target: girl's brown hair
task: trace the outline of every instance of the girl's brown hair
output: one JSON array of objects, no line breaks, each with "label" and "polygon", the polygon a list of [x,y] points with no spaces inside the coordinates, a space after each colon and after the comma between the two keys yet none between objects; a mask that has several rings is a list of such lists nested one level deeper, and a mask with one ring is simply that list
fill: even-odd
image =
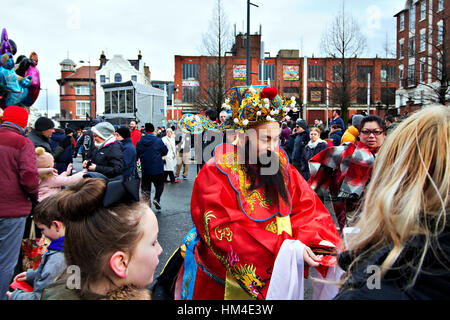
[{"label": "girl's brown hair", "polygon": [[136,245],[143,235],[143,231],[138,227],[143,213],[141,206],[146,205],[138,202],[132,205],[120,205],[107,209],[103,205],[103,197],[106,190],[106,181],[102,179],[95,179],[89,178],[81,181],[77,184],[70,186],[61,192],[61,196],[58,202],[58,207],[64,218],[66,224],[65,247],[64,251],[67,265],[75,265],[79,267],[81,272],[81,285],[80,296],[88,297],[91,293],[89,285],[107,279],[114,285],[113,274],[109,266],[109,260],[112,254],[117,251],[122,251],[132,255]]}]

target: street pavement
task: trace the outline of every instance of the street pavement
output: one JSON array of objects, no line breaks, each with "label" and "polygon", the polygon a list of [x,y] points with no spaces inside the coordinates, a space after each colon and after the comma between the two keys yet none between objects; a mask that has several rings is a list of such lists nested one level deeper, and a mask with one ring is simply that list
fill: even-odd
[{"label": "street pavement", "polygon": [[[190,214],[190,202],[194,181],[197,174],[197,169],[195,164],[189,164],[188,180],[179,179],[182,180],[177,184],[165,183],[164,190],[160,202],[162,209],[158,212],[150,202],[152,210],[155,212],[158,222],[159,232],[158,240],[163,248],[163,251],[159,258],[160,262],[155,272],[155,278],[159,275],[168,260],[172,254],[182,243],[183,239],[187,233],[193,226],[192,220]],[[312,280],[310,278],[305,280],[305,300],[310,300],[312,297]],[[81,157],[77,157],[74,161],[74,169],[77,171],[82,170]],[[330,202],[325,199],[325,205],[331,214],[336,223],[336,220]],[[151,199],[153,199],[154,191],[154,186],[152,186],[152,194]]]}]

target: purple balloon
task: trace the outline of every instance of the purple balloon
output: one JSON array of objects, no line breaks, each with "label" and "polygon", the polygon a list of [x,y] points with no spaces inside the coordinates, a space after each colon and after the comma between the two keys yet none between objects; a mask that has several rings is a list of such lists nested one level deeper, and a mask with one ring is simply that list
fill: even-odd
[{"label": "purple balloon", "polygon": [[0,54],[9,53],[7,52],[12,53],[12,49],[8,39],[8,35],[6,30],[7,29],[3,28],[1,37],[1,41]]}]

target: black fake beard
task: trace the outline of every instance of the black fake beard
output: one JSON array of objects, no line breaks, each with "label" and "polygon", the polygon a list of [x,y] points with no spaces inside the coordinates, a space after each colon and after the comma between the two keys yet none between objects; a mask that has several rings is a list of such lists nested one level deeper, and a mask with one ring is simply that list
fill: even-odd
[{"label": "black fake beard", "polygon": [[[261,188],[263,188],[268,199],[273,204],[278,203],[278,196],[279,194],[285,203],[289,203],[285,180],[284,176],[280,168],[280,162],[277,155],[269,150],[265,156],[266,160],[271,159],[266,163],[262,163],[260,157],[256,160],[256,164],[250,164],[250,144],[248,140],[245,145],[245,160],[244,169],[250,180],[250,185],[248,190],[251,191]],[[262,174],[263,169],[271,168],[271,166],[274,161],[279,164],[275,173],[267,173],[268,170],[264,170]]]}]

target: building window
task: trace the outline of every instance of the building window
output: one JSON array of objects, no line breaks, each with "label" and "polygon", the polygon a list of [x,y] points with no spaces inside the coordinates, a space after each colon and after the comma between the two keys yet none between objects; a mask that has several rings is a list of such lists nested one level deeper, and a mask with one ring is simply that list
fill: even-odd
[{"label": "building window", "polygon": [[394,66],[381,66],[381,82],[395,82],[396,80],[396,67]]},{"label": "building window", "polygon": [[126,113],[126,104],[125,100],[126,92],[125,90],[119,90],[118,93],[118,99],[119,107],[118,105],[119,113]]},{"label": "building window", "polygon": [[182,102],[189,103],[194,103],[198,100],[199,96],[199,86],[183,86],[182,91]]},{"label": "building window", "polygon": [[408,53],[410,58],[415,56],[415,38],[414,36],[409,38]]},{"label": "building window", "polygon": [[412,65],[408,65],[408,79],[407,77],[408,86],[413,86],[415,85],[414,68],[414,64],[410,64]]},{"label": "building window", "polygon": [[404,40],[403,38],[399,40],[399,59],[403,59],[404,57]]},{"label": "building window", "polygon": [[404,29],[404,13],[401,13],[399,17],[399,31],[403,31]]},{"label": "building window", "polygon": [[62,85],[61,88],[61,95],[65,95],[65,85]]},{"label": "building window", "polygon": [[126,112],[129,113],[134,113],[134,107],[135,109],[134,100],[134,94],[133,90],[126,90]]},{"label": "building window", "polygon": [[122,82],[122,77],[120,73],[116,73],[114,77],[114,81],[117,82]]},{"label": "building window", "polygon": [[440,81],[442,80],[443,69],[442,56],[442,55],[438,53],[436,57],[437,64],[436,62],[437,69],[436,72],[437,80]]},{"label": "building window", "polygon": [[357,66],[357,81],[360,82],[367,82],[369,72],[373,77],[373,67],[371,66]]},{"label": "building window", "polygon": [[264,64],[264,79],[262,79],[262,73],[261,64],[259,64],[259,80],[262,81],[262,80],[267,81],[268,79],[273,80],[275,79],[275,65],[271,64]]},{"label": "building window", "polygon": [[104,75],[100,75],[100,83],[105,83],[106,81],[106,76]]},{"label": "building window", "polygon": [[421,2],[420,9],[420,20],[424,20],[426,16],[426,0],[424,0]]},{"label": "building window", "polygon": [[386,87],[382,87],[381,90],[381,100],[382,104],[387,105],[395,105],[395,88]]},{"label": "building window", "polygon": [[89,95],[89,86],[76,86],[75,91],[76,91],[76,95]]},{"label": "building window", "polygon": [[420,32],[420,52],[421,52],[425,51],[426,47],[426,29],[421,29]]},{"label": "building window", "polygon": [[111,91],[111,113],[118,113],[118,92],[116,91]]},{"label": "building window", "polygon": [[409,10],[409,30],[410,32],[414,32],[415,28],[415,17],[416,13],[415,6],[416,5],[412,4]]},{"label": "building window", "polygon": [[[357,88],[357,104],[367,104],[367,96],[368,92],[366,87],[359,87],[361,88]],[[372,96],[371,94],[370,100],[370,104],[372,104]]]},{"label": "building window", "polygon": [[111,112],[111,92],[105,92],[105,112],[103,113],[107,114],[110,114]]},{"label": "building window", "polygon": [[86,116],[86,113],[90,115],[90,106],[89,101],[76,101],[76,115],[80,117],[85,116]]},{"label": "building window", "polygon": [[322,65],[309,65],[308,68],[308,81],[317,82],[325,81],[324,80],[324,66]]},{"label": "building window", "polygon": [[425,58],[421,58],[419,66],[420,70],[419,71],[419,81],[422,83],[426,82],[425,81],[425,77],[426,67]]},{"label": "building window", "polygon": [[182,64],[182,80],[198,80],[199,69],[199,65],[197,64]]},{"label": "building window", "polygon": [[444,33],[444,29],[443,22],[441,19],[437,24],[437,44],[439,45],[443,43]]},{"label": "building window", "polygon": [[347,79],[348,79],[348,68],[345,68],[344,73],[342,70],[342,66],[340,65],[336,65],[334,66],[333,67],[333,81],[341,82],[344,77]]},{"label": "building window", "polygon": [[134,97],[133,90],[119,90],[113,91],[105,92],[105,114],[130,113],[134,113]]},{"label": "building window", "polygon": [[404,72],[403,65],[400,65],[399,68],[399,88],[402,88],[403,84]]},{"label": "building window", "polygon": [[220,73],[222,77],[222,81],[224,81],[225,75],[225,66],[223,63],[221,67],[217,64],[208,64],[207,68],[208,76],[208,80],[211,81],[218,82],[219,78]]},{"label": "building window", "polygon": [[438,0],[438,11],[440,11],[444,9],[444,0]]},{"label": "building window", "polygon": [[131,78],[131,80],[137,82],[137,76],[136,75],[132,75]]}]

